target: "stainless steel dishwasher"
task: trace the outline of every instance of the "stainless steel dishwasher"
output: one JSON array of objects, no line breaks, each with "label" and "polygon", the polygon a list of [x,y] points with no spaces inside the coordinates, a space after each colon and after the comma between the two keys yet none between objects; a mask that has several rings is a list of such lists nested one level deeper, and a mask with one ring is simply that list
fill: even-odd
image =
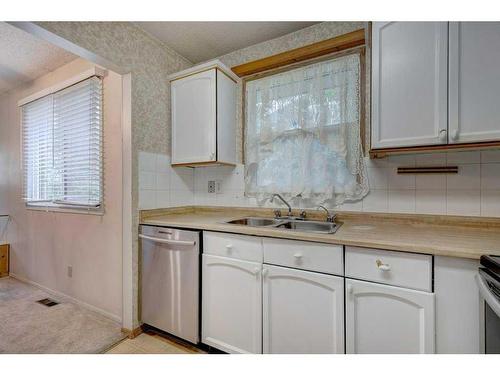
[{"label": "stainless steel dishwasher", "polygon": [[141,317],[143,322],[157,328],[195,344],[199,343],[199,281],[200,233],[196,231],[182,230],[160,227],[141,225],[139,236],[141,240],[142,250],[141,279]]}]

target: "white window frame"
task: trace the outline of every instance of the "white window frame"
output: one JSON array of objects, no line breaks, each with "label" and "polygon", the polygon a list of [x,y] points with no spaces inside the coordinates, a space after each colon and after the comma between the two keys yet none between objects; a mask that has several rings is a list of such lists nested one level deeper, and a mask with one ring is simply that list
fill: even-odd
[{"label": "white window frame", "polygon": [[[104,142],[101,140],[101,175],[100,179],[101,199],[101,203],[98,207],[86,206],[81,206],[70,204],[63,204],[51,202],[25,202],[25,206],[28,210],[52,212],[71,213],[98,215],[104,215],[105,210],[104,195]],[[67,88],[94,76],[98,77],[102,79],[107,75],[107,70],[95,66],[70,78],[60,82],[43,90],[37,92],[18,101],[19,111],[22,111],[22,106],[29,103]],[[19,119],[20,123],[20,166],[22,173],[24,179],[24,158],[23,129],[22,114]],[[103,141],[103,126],[101,127],[101,138]],[[102,113],[101,125],[103,125],[104,117]],[[24,186],[24,180],[21,185]]]}]

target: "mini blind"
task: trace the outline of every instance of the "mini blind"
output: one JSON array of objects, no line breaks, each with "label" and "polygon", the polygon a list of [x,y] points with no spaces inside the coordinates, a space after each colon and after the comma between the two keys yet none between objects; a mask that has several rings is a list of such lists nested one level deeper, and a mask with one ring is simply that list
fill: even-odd
[{"label": "mini blind", "polygon": [[24,189],[24,198],[28,204],[47,204],[58,206],[97,208],[102,205],[102,80],[97,77],[92,77],[76,84],[22,106]]}]

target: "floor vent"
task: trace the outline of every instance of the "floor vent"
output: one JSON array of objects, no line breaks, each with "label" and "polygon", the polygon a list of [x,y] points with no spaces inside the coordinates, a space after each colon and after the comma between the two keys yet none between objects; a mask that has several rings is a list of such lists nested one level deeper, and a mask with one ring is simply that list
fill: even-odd
[{"label": "floor vent", "polygon": [[47,307],[51,307],[59,304],[59,303],[51,299],[47,298],[36,301],[36,302],[41,304]]}]

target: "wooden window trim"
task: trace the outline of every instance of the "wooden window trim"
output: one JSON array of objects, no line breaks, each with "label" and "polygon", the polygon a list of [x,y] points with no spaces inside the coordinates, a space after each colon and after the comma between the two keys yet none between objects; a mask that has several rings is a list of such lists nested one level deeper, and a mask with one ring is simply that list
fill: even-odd
[{"label": "wooden window trim", "polygon": [[266,57],[262,59],[256,60],[233,67],[232,71],[240,77],[243,77],[293,64],[301,61],[308,60],[321,56],[349,49],[355,47],[361,46],[365,44],[365,29],[360,29],[355,31],[322,41],[274,55]]}]

